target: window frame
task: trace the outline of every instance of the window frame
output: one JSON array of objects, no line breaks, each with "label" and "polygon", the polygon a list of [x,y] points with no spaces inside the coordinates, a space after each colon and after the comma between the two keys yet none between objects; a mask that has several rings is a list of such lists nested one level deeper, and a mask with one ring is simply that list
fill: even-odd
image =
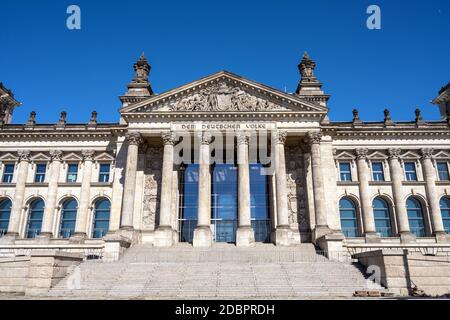
[{"label": "window frame", "polygon": [[[384,169],[384,165],[383,161],[382,161],[374,160],[376,161],[371,161],[372,179],[374,181],[378,182],[382,182],[386,181],[385,171]],[[375,171],[374,169],[374,165],[376,164],[380,164],[381,166],[381,171]],[[379,173],[381,173],[382,180],[377,178]]]},{"label": "window frame", "polygon": [[[409,181],[413,182],[418,181],[417,165],[416,161],[404,161],[404,166],[403,164],[405,179],[405,181]],[[407,165],[409,164],[413,164],[414,168],[414,171],[408,171],[407,169]],[[410,179],[410,176],[413,172],[415,179]]]},{"label": "window frame", "polygon": [[[446,200],[450,201],[450,197],[446,196],[444,196],[439,200],[439,204],[441,216],[445,232],[448,234],[450,234],[450,205],[447,207],[443,207],[442,204],[444,200]],[[449,212],[448,213],[448,217],[444,217],[443,211]],[[446,226],[447,224],[447,228]]]},{"label": "window frame", "polygon": [[[14,175],[16,167],[16,164],[14,163],[4,163],[3,166],[2,178],[1,182],[7,184],[11,184],[13,183]],[[6,168],[12,166],[12,172],[10,173],[6,173]],[[5,177],[10,177],[10,181],[5,181]]]},{"label": "window frame", "polygon": [[[111,172],[111,163],[104,162],[100,162],[102,163],[99,163],[99,167],[98,180],[99,183],[108,183],[110,182]],[[102,171],[102,165],[108,165],[109,170],[108,171],[107,173],[103,172]],[[107,176],[107,178],[105,182],[104,180],[103,182],[102,177],[106,176]]]},{"label": "window frame", "polygon": [[[79,163],[68,163],[67,165],[66,182],[67,183],[76,183],[78,179],[79,167]],[[77,169],[75,173],[71,173],[70,171],[70,167],[76,165],[77,167]],[[69,176],[74,174],[75,176],[75,180],[73,181],[69,181]]]},{"label": "window frame", "polygon": [[[361,237],[361,227],[359,219],[359,211],[358,213],[359,207],[358,205],[352,198],[348,197],[342,197],[339,201],[338,205],[339,207],[339,218],[341,230],[345,237],[348,238],[352,238]],[[353,221],[355,222],[355,226],[354,228],[355,232],[354,236],[348,236],[344,231],[345,228],[343,228],[342,223],[343,220],[349,221]],[[350,209],[348,208],[342,208],[340,203],[344,200],[349,201],[352,205],[352,209],[351,209],[354,214],[354,218],[342,218],[342,211],[350,211]]]},{"label": "window frame", "polygon": [[[449,162],[447,161],[437,161],[436,164],[436,169],[439,181],[450,181],[450,175]],[[440,164],[444,164],[446,168],[446,172],[445,172],[447,176],[447,179],[442,179],[440,173],[439,166]]]},{"label": "window frame", "polygon": [[[395,232],[394,227],[394,223],[392,213],[392,207],[389,201],[388,201],[382,197],[378,196],[372,200],[372,207],[376,232],[378,235],[379,233],[381,237],[394,237]],[[389,223],[389,227],[386,227],[389,231],[387,235],[383,235],[382,232],[377,231],[377,220],[380,221],[386,221]],[[387,213],[387,217],[379,218],[376,217],[375,212],[377,211],[382,211],[386,213]],[[376,208],[374,204],[376,200],[378,200],[385,204],[385,207],[381,208]]]},{"label": "window frame", "polygon": [[[342,182],[349,182],[353,181],[352,170],[352,165],[351,161],[339,161],[339,181]],[[346,171],[342,171],[342,169],[341,165],[348,165],[348,172]],[[345,178],[347,174],[349,179],[343,179],[343,175]]]},{"label": "window frame", "polygon": [[[34,179],[34,183],[45,183],[46,176],[48,167],[47,163],[36,163],[35,166]],[[38,172],[38,168],[40,167],[43,166],[45,167],[45,171],[42,173]],[[38,179],[38,177],[42,177],[42,179]],[[41,180],[43,181],[40,181]]]}]

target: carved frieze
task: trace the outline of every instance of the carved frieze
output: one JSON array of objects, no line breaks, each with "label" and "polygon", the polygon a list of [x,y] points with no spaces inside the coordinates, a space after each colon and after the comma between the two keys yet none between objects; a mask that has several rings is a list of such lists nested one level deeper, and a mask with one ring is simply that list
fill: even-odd
[{"label": "carved frieze", "polygon": [[266,111],[287,110],[287,109],[277,104],[257,96],[249,93],[238,86],[231,86],[226,82],[222,82],[212,85],[183,97],[179,100],[167,102],[159,107],[158,110],[179,111],[196,111],[200,112],[209,111],[215,111],[219,112],[224,111]]}]

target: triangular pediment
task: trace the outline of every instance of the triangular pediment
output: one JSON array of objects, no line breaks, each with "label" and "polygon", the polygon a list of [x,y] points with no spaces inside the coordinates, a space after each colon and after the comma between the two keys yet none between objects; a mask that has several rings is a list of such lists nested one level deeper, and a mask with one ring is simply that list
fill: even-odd
[{"label": "triangular pediment", "polygon": [[51,159],[50,156],[47,155],[43,153],[38,153],[34,155],[31,158],[32,161],[49,161]]},{"label": "triangular pediment", "polygon": [[67,162],[69,161],[78,162],[83,160],[82,156],[79,155],[73,152],[71,152],[63,157],[62,160]]},{"label": "triangular pediment", "polygon": [[400,158],[405,159],[419,159],[422,157],[417,153],[412,151],[408,151],[400,156],[402,157]]},{"label": "triangular pediment", "polygon": [[368,159],[377,160],[384,160],[388,158],[389,157],[385,154],[379,151],[376,151],[372,153],[367,156]]},{"label": "triangular pediment", "polygon": [[124,107],[119,111],[123,114],[158,112],[170,113],[199,112],[199,113],[214,112],[296,112],[326,115],[328,108],[313,102],[306,101],[295,95],[282,92],[278,90],[244,78],[225,71],[223,71],[190,83],[161,94],[153,96],[145,100],[135,104]]},{"label": "triangular pediment", "polygon": [[338,153],[336,153],[335,158],[337,160],[353,160],[357,157],[355,155],[347,151],[342,151]]},{"label": "triangular pediment", "polygon": [[7,153],[0,156],[0,162],[5,161],[15,161],[19,158],[16,156],[15,156],[11,153]]},{"label": "triangular pediment", "polygon": [[450,159],[450,152],[442,150],[443,151],[440,151],[436,154],[434,156],[435,159]]},{"label": "triangular pediment", "polygon": [[102,153],[98,155],[93,159],[96,161],[113,161],[114,159],[115,158],[111,155],[105,152]]}]

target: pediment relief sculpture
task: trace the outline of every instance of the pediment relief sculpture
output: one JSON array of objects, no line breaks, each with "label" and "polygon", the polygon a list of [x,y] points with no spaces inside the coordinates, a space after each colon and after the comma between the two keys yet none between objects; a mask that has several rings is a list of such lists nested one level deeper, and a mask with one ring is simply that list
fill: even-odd
[{"label": "pediment relief sculpture", "polygon": [[217,84],[212,85],[197,92],[192,93],[179,100],[168,102],[156,109],[158,111],[172,111],[195,112],[204,112],[213,111],[217,112],[228,111],[266,111],[287,110],[286,108],[267,100],[248,93],[239,87],[231,87],[225,81]]}]

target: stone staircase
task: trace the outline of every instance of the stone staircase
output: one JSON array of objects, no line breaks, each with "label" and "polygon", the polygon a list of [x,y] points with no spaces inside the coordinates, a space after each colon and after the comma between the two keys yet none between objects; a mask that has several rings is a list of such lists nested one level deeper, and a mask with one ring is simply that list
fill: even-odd
[{"label": "stone staircase", "polygon": [[49,297],[93,299],[101,298],[105,299],[293,299],[338,298],[351,297],[356,290],[387,291],[383,288],[372,283],[366,279],[359,269],[350,263],[333,262],[318,254],[312,244],[303,244],[295,247],[282,248],[271,245],[259,245],[254,248],[238,248],[228,245],[216,245],[209,249],[197,249],[182,244],[172,248],[155,248],[149,245],[137,245],[128,250],[120,261],[105,263],[98,261],[88,261],[80,265],[71,275],[60,282],[48,292]]}]

